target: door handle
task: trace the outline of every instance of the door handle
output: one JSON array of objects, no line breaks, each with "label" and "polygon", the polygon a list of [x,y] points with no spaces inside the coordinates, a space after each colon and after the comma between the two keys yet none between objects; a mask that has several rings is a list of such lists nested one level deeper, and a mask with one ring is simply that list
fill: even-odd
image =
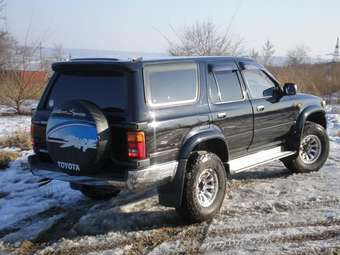
[{"label": "door handle", "polygon": [[222,119],[226,117],[226,113],[225,112],[221,112],[217,114],[217,118]]},{"label": "door handle", "polygon": [[260,112],[264,111],[265,107],[262,105],[260,105],[256,107],[257,111]]}]

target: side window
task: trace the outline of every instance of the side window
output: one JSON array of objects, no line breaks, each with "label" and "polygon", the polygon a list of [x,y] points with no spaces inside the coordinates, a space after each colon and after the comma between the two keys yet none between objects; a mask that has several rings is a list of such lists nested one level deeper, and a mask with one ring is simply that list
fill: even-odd
[{"label": "side window", "polygon": [[258,69],[252,69],[250,70],[246,70],[242,71],[249,89],[250,93],[253,98],[257,98],[268,97],[273,95],[273,91],[275,87],[275,85],[266,74],[262,71]]},{"label": "side window", "polygon": [[237,71],[227,70],[229,71],[222,71],[211,73],[209,75],[209,81],[210,97],[213,103],[226,102],[237,101],[243,99],[243,95],[241,87],[237,73]]},{"label": "side window", "polygon": [[220,102],[220,99],[217,85],[215,81],[214,74],[211,72],[210,71],[208,78],[209,91],[210,99],[213,103],[217,103]]},{"label": "side window", "polygon": [[144,67],[144,82],[147,100],[148,104],[152,106],[162,106],[188,103],[196,101],[198,94],[198,74],[197,65],[194,63],[177,63],[175,64],[170,64],[148,65]]}]

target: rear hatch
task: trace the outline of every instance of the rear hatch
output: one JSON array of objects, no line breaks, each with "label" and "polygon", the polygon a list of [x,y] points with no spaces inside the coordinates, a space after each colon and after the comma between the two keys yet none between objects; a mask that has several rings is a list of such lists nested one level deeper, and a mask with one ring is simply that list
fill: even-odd
[{"label": "rear hatch", "polygon": [[83,64],[79,65],[72,65],[68,68],[66,63],[65,67],[59,68],[55,68],[55,72],[41,100],[32,122],[32,135],[34,146],[34,151],[39,155],[48,158],[46,142],[46,127],[49,116],[53,109],[58,109],[64,102],[72,100],[87,100],[97,105],[102,111],[108,120],[110,125],[112,140],[112,158],[119,160],[126,160],[127,154],[126,130],[122,124],[128,121],[129,110],[129,102],[128,97],[131,86],[131,73],[121,68],[102,68],[96,64],[95,68]]}]

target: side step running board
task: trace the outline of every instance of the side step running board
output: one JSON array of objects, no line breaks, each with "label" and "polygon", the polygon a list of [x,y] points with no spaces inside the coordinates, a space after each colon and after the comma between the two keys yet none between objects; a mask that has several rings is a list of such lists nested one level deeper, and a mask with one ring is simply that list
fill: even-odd
[{"label": "side step running board", "polygon": [[285,151],[284,152],[283,147],[279,146],[271,149],[261,151],[242,157],[235,159],[232,160],[228,162],[230,171],[230,173],[235,173],[254,167],[276,160],[292,155],[296,153],[295,151]]}]

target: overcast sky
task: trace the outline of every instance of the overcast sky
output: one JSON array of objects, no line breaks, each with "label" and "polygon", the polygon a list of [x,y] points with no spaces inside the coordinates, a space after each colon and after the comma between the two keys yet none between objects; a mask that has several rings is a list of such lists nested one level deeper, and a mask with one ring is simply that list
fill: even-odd
[{"label": "overcast sky", "polygon": [[31,40],[43,37],[44,46],[52,46],[56,44],[61,44],[66,48],[101,49],[110,50],[148,52],[166,52],[168,45],[162,34],[171,39],[176,37],[170,26],[179,31],[195,22],[209,20],[216,24],[222,32],[232,21],[231,32],[235,37],[244,39],[246,48],[253,48],[260,49],[268,38],[275,46],[277,55],[285,55],[287,50],[295,46],[304,44],[309,47],[313,56],[325,57],[326,54],[334,51],[336,37],[340,35],[340,0],[240,0],[236,1],[228,0],[127,0],[123,1],[113,0],[8,0],[6,9],[8,30],[21,42],[24,40],[26,31],[31,23]]}]

